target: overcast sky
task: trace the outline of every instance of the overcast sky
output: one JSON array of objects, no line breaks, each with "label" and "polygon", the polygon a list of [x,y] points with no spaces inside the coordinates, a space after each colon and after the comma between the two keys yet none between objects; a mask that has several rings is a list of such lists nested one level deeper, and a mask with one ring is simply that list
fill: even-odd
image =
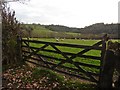
[{"label": "overcast sky", "polygon": [[20,22],[31,23],[49,24],[56,24],[68,26],[73,27],[77,27],[81,28],[86,26],[91,25],[95,23],[102,23],[100,22],[109,23],[117,23],[118,21],[118,1],[120,0],[29,0],[31,1],[26,3],[28,4],[22,4],[17,2],[13,2],[9,4],[11,8],[12,9],[16,11],[16,16],[19,21],[20,19]]}]

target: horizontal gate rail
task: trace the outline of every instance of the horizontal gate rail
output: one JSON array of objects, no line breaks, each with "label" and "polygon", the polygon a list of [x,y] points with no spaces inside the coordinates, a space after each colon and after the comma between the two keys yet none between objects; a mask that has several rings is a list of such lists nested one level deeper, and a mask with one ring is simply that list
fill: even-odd
[{"label": "horizontal gate rail", "polygon": [[[74,68],[72,68],[61,65],[60,67],[63,68],[71,70],[78,72],[78,69]],[[97,73],[87,71],[87,73],[91,74],[95,76],[99,76],[99,74]],[[46,61],[46,63],[50,64],[51,65],[57,65],[54,63]],[[32,57],[30,58],[37,61],[41,61],[37,58]],[[26,57],[25,55],[24,57]],[[28,59],[28,61],[29,61],[29,60]],[[31,60],[31,62],[32,62],[32,61]],[[52,68],[51,67],[51,69],[52,69]]]},{"label": "horizontal gate rail", "polygon": [[[85,77],[85,75],[78,73],[80,74],[74,74],[67,71],[65,70],[68,69],[78,72],[80,71],[81,73],[81,70],[68,67],[62,66],[63,65],[59,66],[64,69],[64,71],[56,68],[55,69],[51,68],[48,67],[42,64],[42,65],[28,60],[25,61],[30,62],[38,65],[41,66],[48,68],[52,70],[55,70],[63,73],[66,74],[77,77],[83,79],[94,82],[98,83],[98,81],[94,79],[95,80],[88,79],[90,78]],[[92,72],[85,72],[91,75],[99,77],[98,76],[100,75]],[[57,65],[56,64],[49,62],[46,63],[53,65]],[[35,60],[37,59],[35,58],[31,58]]]},{"label": "horizontal gate rail", "polygon": [[[72,74],[68,72],[57,69],[54,69],[54,71],[55,71],[66,74],[72,76],[86,80],[98,83],[98,81],[91,80],[88,78],[86,78],[83,76]],[[34,62],[26,60],[29,62],[37,65],[40,66],[53,70],[53,69],[47,67],[43,65],[38,64]]]},{"label": "horizontal gate rail", "polygon": [[[88,58],[97,60],[101,60],[101,57],[96,56],[84,55],[78,55],[78,57]],[[54,50],[45,49],[41,49],[41,51],[51,52],[54,53],[58,53],[58,54],[60,53]],[[70,55],[77,55],[74,53],[66,52],[62,52],[63,54]],[[37,47],[33,47],[31,46],[28,48],[33,49],[39,49]],[[27,46],[23,45],[22,46],[23,48],[27,48]],[[23,49],[23,51],[24,51],[24,50]]]},{"label": "horizontal gate rail", "polygon": [[[78,62],[68,61],[64,59],[60,59],[50,56],[39,54],[35,54],[46,58],[48,58],[55,59],[59,61],[64,61],[68,63],[80,65],[90,67],[98,69],[101,67],[99,66],[93,65],[84,63]],[[24,51],[22,52],[29,53],[31,52]],[[22,55],[26,57],[28,56]],[[31,57],[30,56],[30,58],[31,58]]]},{"label": "horizontal gate rail", "polygon": [[49,44],[50,45],[51,44],[59,46],[63,46],[75,48],[84,48],[88,49],[101,50],[102,48],[103,47],[98,47],[98,45],[102,44],[102,41],[99,42],[93,46],[81,45],[71,44],[61,43],[47,42],[43,41],[31,40],[22,39],[22,42],[37,43],[35,44],[39,43],[37,44]]}]

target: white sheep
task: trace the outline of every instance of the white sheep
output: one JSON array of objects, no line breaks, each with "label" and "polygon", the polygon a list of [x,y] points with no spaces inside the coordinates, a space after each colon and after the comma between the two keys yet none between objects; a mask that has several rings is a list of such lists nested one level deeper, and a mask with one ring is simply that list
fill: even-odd
[{"label": "white sheep", "polygon": [[59,39],[56,39],[57,42],[59,42]]}]

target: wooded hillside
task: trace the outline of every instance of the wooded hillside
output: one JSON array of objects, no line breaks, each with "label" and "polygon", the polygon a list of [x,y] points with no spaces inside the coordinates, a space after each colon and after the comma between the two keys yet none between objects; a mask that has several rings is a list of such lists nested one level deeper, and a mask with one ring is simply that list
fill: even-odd
[{"label": "wooded hillside", "polygon": [[114,34],[118,33],[118,24],[107,24],[101,23],[97,23],[89,26],[87,26],[83,28],[74,28],[65,26],[57,25],[45,25],[45,28],[48,28],[49,30],[61,32],[68,32],[81,33],[85,34],[85,33],[89,34],[87,33],[94,34],[99,34],[103,33]]},{"label": "wooded hillside", "polygon": [[[29,27],[30,29],[30,27],[34,30],[31,30],[31,36],[34,37],[52,38],[58,37],[63,38],[85,38],[90,39],[91,37],[91,39],[95,38],[99,38],[105,34],[107,34],[111,37],[109,38],[118,38],[119,34],[118,36],[118,24],[107,24],[101,23],[98,23],[88,26],[83,27],[85,28],[80,28],[70,27],[59,25],[49,25],[33,24],[24,24],[27,28]],[[29,36],[25,34],[29,31],[25,30],[24,31],[24,36]],[[27,31],[26,33],[25,33],[25,31]]]}]

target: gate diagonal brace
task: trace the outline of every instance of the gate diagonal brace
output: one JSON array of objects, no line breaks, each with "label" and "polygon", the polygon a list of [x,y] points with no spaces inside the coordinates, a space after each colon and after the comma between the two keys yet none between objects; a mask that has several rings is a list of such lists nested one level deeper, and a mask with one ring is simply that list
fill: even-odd
[{"label": "gate diagonal brace", "polygon": [[90,77],[91,80],[95,82],[98,82],[96,79],[84,70],[76,63],[75,65],[78,69],[80,71],[84,73],[85,75],[86,73],[86,76]]},{"label": "gate diagonal brace", "polygon": [[[44,63],[49,67],[50,67],[41,56],[37,55],[39,59],[40,58],[41,59],[43,63]],[[28,43],[25,42],[25,44],[29,47]],[[35,52],[34,49],[30,48],[33,52]],[[43,50],[45,47],[44,48],[41,47]],[[32,56],[31,54],[30,58]],[[35,54],[38,52],[34,53]],[[46,47],[47,47],[47,46],[46,45]]]},{"label": "gate diagonal brace", "polygon": [[[92,49],[92,47],[90,48],[84,49],[84,50],[79,52],[75,55],[72,55],[70,58],[68,57],[64,54],[57,48],[53,45],[51,43],[51,45],[56,51],[61,53],[66,59],[65,61],[62,61],[56,65],[51,68],[57,68],[55,67],[62,65],[60,64],[64,64],[67,60],[69,62],[73,62],[72,58],[73,60],[74,58],[83,54],[86,52],[87,52]],[[96,43],[92,46],[95,47],[93,46],[98,46],[103,42],[101,41],[100,41]]]},{"label": "gate diagonal brace", "polygon": [[29,44],[24,41],[24,42],[27,46],[28,48],[29,46]]},{"label": "gate diagonal brace", "polygon": [[41,47],[35,51],[31,52],[25,59],[24,57],[25,60],[32,56],[33,55],[34,55],[42,49],[43,49],[49,45],[47,44],[45,44],[45,45]]},{"label": "gate diagonal brace", "polygon": [[53,66],[52,69],[54,69],[58,66],[65,63],[66,60],[69,60],[69,57],[63,53],[56,47],[52,44],[50,44],[56,51],[66,58],[65,62],[64,60],[59,63],[58,64]]},{"label": "gate diagonal brace", "polygon": [[98,45],[102,44],[102,41],[98,41],[100,42],[95,43],[91,48],[87,48],[81,51],[76,54],[71,56],[70,59],[71,60],[78,56],[80,56],[85,53],[91,50],[92,48],[92,47],[96,46],[100,46]]},{"label": "gate diagonal brace", "polygon": [[47,65],[47,67],[51,68],[50,67],[49,64],[46,62],[44,61],[46,60],[39,55],[38,56],[37,54],[38,58],[40,58],[40,61],[41,59],[43,63]]},{"label": "gate diagonal brace", "polygon": [[28,48],[29,46],[29,44],[24,41],[23,41]]},{"label": "gate diagonal brace", "polygon": [[[46,60],[39,55],[38,56],[37,54],[38,58],[40,58],[40,61],[41,59],[43,63],[47,65],[47,67],[51,68],[50,67],[49,64],[44,61]],[[31,50],[34,52],[34,50],[32,48]]]}]

